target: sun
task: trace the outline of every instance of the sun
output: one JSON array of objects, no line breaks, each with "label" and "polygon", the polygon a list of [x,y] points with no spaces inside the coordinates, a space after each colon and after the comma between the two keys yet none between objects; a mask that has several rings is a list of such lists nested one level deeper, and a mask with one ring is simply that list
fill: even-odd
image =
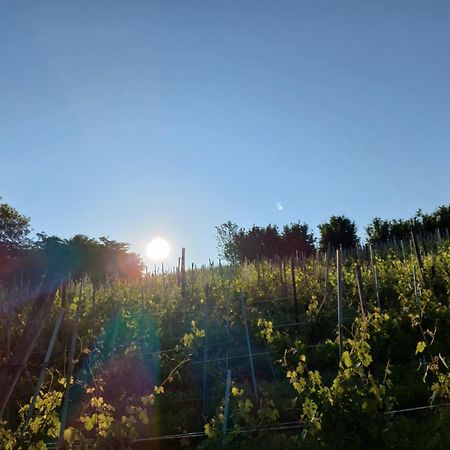
[{"label": "sun", "polygon": [[170,251],[170,247],[167,241],[163,238],[158,236],[153,239],[146,247],[146,253],[149,258],[153,260],[162,260],[168,257]]}]

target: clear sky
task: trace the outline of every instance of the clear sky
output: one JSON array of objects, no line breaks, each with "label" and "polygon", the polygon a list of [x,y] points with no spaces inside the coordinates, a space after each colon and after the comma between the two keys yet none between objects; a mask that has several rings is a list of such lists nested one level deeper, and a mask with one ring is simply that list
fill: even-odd
[{"label": "clear sky", "polygon": [[450,2],[446,0],[212,1],[101,1],[17,1],[3,0],[0,4],[0,190],[4,200],[31,217],[34,230],[67,237],[79,232],[94,237],[105,236],[130,243],[138,253],[156,233],[166,237],[174,248],[187,247],[187,260],[200,264],[216,258],[214,226],[230,220],[244,227],[305,220],[313,229],[332,214],[345,214],[355,220],[361,233],[372,217],[409,217],[419,208],[429,212],[439,205],[450,203]]}]

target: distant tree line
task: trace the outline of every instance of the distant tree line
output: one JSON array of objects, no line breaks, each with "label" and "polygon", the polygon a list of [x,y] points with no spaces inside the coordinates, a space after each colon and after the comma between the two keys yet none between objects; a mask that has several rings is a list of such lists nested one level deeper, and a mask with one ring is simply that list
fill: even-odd
[{"label": "distant tree line", "polygon": [[308,229],[308,225],[299,223],[285,225],[281,231],[275,225],[270,225],[263,227],[254,226],[247,230],[239,227],[231,221],[216,227],[219,252],[224,259],[235,262],[241,262],[245,260],[254,260],[259,257],[270,258],[277,256],[282,257],[293,255],[297,251],[309,256],[314,250],[314,238]]},{"label": "distant tree line", "polygon": [[[330,249],[354,247],[360,243],[355,222],[342,214],[341,216],[331,216],[329,220],[318,226],[320,236],[317,242],[306,223],[296,223],[284,226],[281,230],[275,225],[270,225],[263,227],[253,225],[250,229],[241,228],[236,224],[230,221],[216,227],[216,233],[219,256],[230,262],[239,262],[261,258],[289,257],[301,254],[308,256],[317,248],[323,251]],[[427,234],[440,232],[442,234],[450,229],[450,205],[438,207],[432,214],[425,214],[420,210],[409,220],[402,219],[384,220],[377,217],[365,228],[368,243],[377,243],[410,238],[411,232]]]},{"label": "distant tree line", "polygon": [[391,240],[395,240],[408,239],[412,230],[416,233],[420,233],[427,234],[439,232],[443,234],[446,229],[450,229],[450,205],[438,207],[432,214],[425,214],[419,209],[413,218],[407,220],[401,219],[387,220],[383,220],[379,218],[374,218],[370,224],[366,228],[368,242],[372,243],[385,242]]},{"label": "distant tree line", "polygon": [[36,239],[31,239],[30,218],[20,214],[17,210],[6,203],[0,203],[0,285],[13,287],[24,280],[28,283],[35,284],[39,283],[44,274],[58,272],[59,276],[70,276],[71,279],[78,280],[85,276],[89,277],[96,286],[108,278],[132,279],[141,276],[143,268],[143,263],[138,255],[128,250],[130,245],[103,237],[96,239],[78,234],[69,239],[63,239],[56,236],[49,236],[44,233],[38,233]]}]

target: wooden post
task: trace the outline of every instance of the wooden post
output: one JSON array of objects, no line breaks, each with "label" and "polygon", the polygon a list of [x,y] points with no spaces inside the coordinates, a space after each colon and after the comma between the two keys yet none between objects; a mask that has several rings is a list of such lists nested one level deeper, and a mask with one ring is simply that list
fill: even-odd
[{"label": "wooden post", "polygon": [[34,300],[24,329],[17,344],[14,352],[10,357],[7,365],[0,366],[0,418],[1,418],[14,388],[25,367],[27,362],[43,328],[52,306],[55,296],[58,283],[54,274],[43,282],[40,292]]},{"label": "wooden post", "polygon": [[203,415],[205,415],[206,411],[206,406],[207,384],[207,369],[208,347],[208,331],[205,330],[204,348],[203,357],[203,363],[202,384],[202,407]]},{"label": "wooden post", "polygon": [[416,268],[417,267],[413,266],[413,280],[415,297],[416,301],[416,305],[419,306],[420,302],[420,297],[418,287],[416,272]]},{"label": "wooden post", "polygon": [[298,303],[296,286],[295,273],[294,261],[292,257],[291,260],[291,269],[292,287],[292,291],[294,306],[294,317],[297,324],[299,322],[299,318]]},{"label": "wooden post", "polygon": [[22,428],[22,433],[25,431],[33,414],[35,406],[40,390],[45,378],[45,375],[53,350],[57,335],[64,316],[65,310],[61,309],[58,314],[53,331],[41,369],[39,378],[33,395],[32,400],[26,415],[23,427]]},{"label": "wooden post", "polygon": [[79,305],[74,321],[71,340],[71,345],[69,355],[67,372],[66,377],[66,388],[62,407],[60,432],[59,441],[59,448],[63,446],[64,439],[63,435],[66,427],[68,410],[69,402],[69,392],[72,385],[72,377],[74,362],[78,329],[80,314],[80,307]]},{"label": "wooden post", "polygon": [[114,322],[114,326],[112,338],[111,351],[113,353],[115,353],[116,347],[116,343],[117,339],[118,329],[120,317],[120,308],[118,308],[116,313],[116,317]]},{"label": "wooden post", "polygon": [[223,438],[222,442],[222,446],[224,446],[224,443],[227,431],[228,426],[229,408],[230,401],[231,383],[231,370],[227,370],[226,373],[226,383],[224,401],[224,419],[222,427]]},{"label": "wooden post", "polygon": [[406,261],[406,257],[404,245],[403,239],[400,240],[400,241],[402,253],[403,262],[405,262]]},{"label": "wooden post", "polygon": [[360,257],[359,254],[359,246],[357,242],[355,245],[355,258],[356,262],[359,262]]},{"label": "wooden post", "polygon": [[355,266],[355,270],[357,286],[359,296],[362,315],[364,319],[366,319],[367,305],[364,287],[361,272],[360,266],[358,262],[356,262]]},{"label": "wooden post", "polygon": [[323,298],[322,305],[325,304],[326,301],[328,297],[329,285],[329,275],[330,265],[331,253],[330,246],[329,244],[327,249],[326,256],[326,264],[325,281],[324,294]]},{"label": "wooden post", "polygon": [[315,277],[317,282],[319,282],[320,276],[320,254],[318,249],[316,249],[315,252],[314,265],[315,263]]},{"label": "wooden post", "polygon": [[283,262],[281,258],[277,256],[277,263],[279,271],[279,276],[280,286],[283,286],[284,282],[283,277]]},{"label": "wooden post", "polygon": [[5,365],[8,365],[11,354],[12,329],[12,312],[10,308],[8,308],[6,320],[6,336],[5,357]]},{"label": "wooden post", "polygon": [[377,301],[378,306],[381,311],[381,304],[379,292],[379,288],[378,275],[374,257],[373,246],[371,245],[369,246],[370,252],[370,258],[372,271],[374,280],[375,290]]},{"label": "wooden post", "polygon": [[343,304],[342,293],[343,295],[342,288],[342,249],[338,249],[336,252],[337,286],[337,292],[338,296],[337,300],[338,304],[338,325],[339,347],[339,357],[341,358],[343,351]]},{"label": "wooden post", "polygon": [[230,308],[231,286],[231,275],[232,277],[231,270],[231,265],[228,269],[228,284],[227,288],[226,307],[226,370],[228,370],[229,358],[229,350],[230,332],[229,327],[230,329]]},{"label": "wooden post", "polygon": [[205,317],[206,319],[204,324],[205,334],[204,344],[203,361],[202,386],[202,405],[203,413],[205,416],[206,408],[206,403],[207,381],[207,370],[208,348],[208,342],[207,319],[209,316],[209,289],[207,284],[205,287]]},{"label": "wooden post", "polygon": [[96,282],[92,282],[92,306],[94,307],[96,300],[97,285]]},{"label": "wooden post", "polygon": [[190,281],[191,295],[192,301],[196,302],[195,301],[194,297],[195,289],[195,278],[194,267],[194,263],[191,264],[190,273]]},{"label": "wooden post", "polygon": [[66,282],[64,282],[61,287],[60,291],[61,295],[61,308],[66,309],[67,305],[67,286]]},{"label": "wooden post", "polygon": [[247,318],[247,311],[246,302],[242,290],[241,292],[241,297],[242,311],[245,330],[246,335],[247,345],[249,355],[249,359],[251,371],[253,387],[256,403],[258,403],[258,394],[254,367],[252,347],[250,337]]},{"label": "wooden post", "polygon": [[185,257],[185,249],[183,246],[182,251],[181,260],[180,273],[181,293],[183,304],[186,309],[186,303],[185,305],[186,299],[186,271],[185,266],[186,262]]}]

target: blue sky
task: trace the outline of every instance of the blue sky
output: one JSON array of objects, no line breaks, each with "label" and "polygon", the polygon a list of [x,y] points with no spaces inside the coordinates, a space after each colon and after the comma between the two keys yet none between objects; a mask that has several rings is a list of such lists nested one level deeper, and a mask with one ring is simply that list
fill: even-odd
[{"label": "blue sky", "polygon": [[450,202],[450,2],[443,0],[409,1],[260,1],[38,1],[5,1],[0,3],[0,196],[32,219],[33,230],[68,237],[78,232],[94,237],[106,235],[130,243],[138,253],[156,233],[166,237],[174,248],[170,264],[181,246],[187,247],[187,260],[200,264],[216,258],[214,226],[230,220],[244,226],[305,221],[314,229],[332,214],[345,214],[355,220],[361,233],[372,217],[410,217],[419,207],[426,211]]}]

